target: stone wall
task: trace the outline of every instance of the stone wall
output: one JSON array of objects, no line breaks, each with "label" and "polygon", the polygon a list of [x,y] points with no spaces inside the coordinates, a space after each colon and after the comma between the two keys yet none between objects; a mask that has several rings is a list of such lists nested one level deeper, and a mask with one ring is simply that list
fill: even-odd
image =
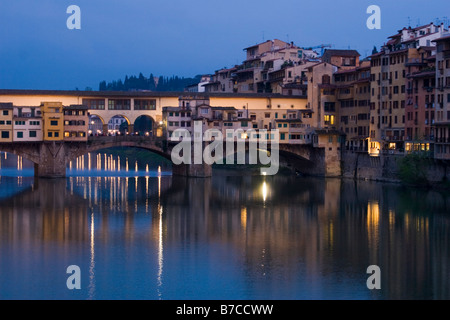
[{"label": "stone wall", "polygon": [[[404,157],[400,155],[381,155],[378,157],[372,157],[365,153],[351,152],[347,151],[342,153],[342,167],[343,177],[348,178],[394,182],[401,182],[399,175],[399,161]],[[432,183],[437,183],[450,180],[450,169],[448,164],[442,161],[430,159],[429,165],[425,168],[428,181]]]}]

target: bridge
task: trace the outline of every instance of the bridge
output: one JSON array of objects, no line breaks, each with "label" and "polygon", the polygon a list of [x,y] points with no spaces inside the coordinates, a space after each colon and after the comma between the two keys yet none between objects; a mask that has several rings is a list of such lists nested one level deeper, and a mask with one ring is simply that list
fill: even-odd
[{"label": "bridge", "polygon": [[[70,162],[83,155],[100,150],[116,147],[131,147],[145,149],[155,153],[171,161],[171,152],[177,143],[171,142],[164,138],[149,136],[140,136],[127,135],[123,136],[90,136],[86,142],[66,141],[56,142],[58,141],[22,142],[0,143],[0,151],[16,154],[34,163],[35,177],[52,178],[62,178],[66,176],[66,168]],[[332,152],[325,148],[316,147],[312,145],[292,144],[279,144],[279,154],[282,163],[295,170],[308,175],[329,176],[340,176],[340,152]],[[199,177],[212,177],[212,166],[205,163],[195,165],[192,160],[192,164],[172,164],[172,174],[176,176]],[[248,142],[245,149],[248,150]],[[270,151],[270,143],[267,150]],[[333,167],[337,164],[339,168]]]}]

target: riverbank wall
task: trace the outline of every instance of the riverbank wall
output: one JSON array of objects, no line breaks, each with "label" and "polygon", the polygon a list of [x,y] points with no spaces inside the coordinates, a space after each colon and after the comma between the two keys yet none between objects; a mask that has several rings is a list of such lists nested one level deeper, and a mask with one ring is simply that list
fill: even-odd
[{"label": "riverbank wall", "polygon": [[[400,175],[400,164],[404,156],[400,155],[383,154],[377,157],[371,157],[368,153],[346,151],[342,153],[342,177],[349,178],[389,182],[400,183],[402,182]],[[450,173],[449,162],[432,159],[428,159],[422,169],[428,182],[432,184],[444,183],[450,181]]]}]

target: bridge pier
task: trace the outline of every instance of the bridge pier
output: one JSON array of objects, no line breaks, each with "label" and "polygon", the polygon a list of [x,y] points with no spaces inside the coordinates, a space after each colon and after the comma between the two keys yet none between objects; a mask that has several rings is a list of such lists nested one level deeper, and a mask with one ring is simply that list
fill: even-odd
[{"label": "bridge pier", "polygon": [[172,175],[175,176],[193,177],[202,178],[207,178],[212,176],[212,166],[204,163],[202,164],[183,164],[177,165],[173,164],[172,169]]},{"label": "bridge pier", "polygon": [[65,145],[63,141],[58,143],[54,142],[52,143],[42,143],[39,149],[40,159],[39,163],[35,163],[34,172],[36,177],[49,178],[64,178],[66,175],[66,164]]}]

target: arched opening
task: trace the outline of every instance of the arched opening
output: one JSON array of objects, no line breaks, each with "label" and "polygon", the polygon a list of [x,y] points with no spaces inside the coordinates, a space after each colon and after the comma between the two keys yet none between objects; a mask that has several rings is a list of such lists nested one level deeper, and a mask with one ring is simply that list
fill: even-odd
[{"label": "arched opening", "polygon": [[153,136],[154,121],[153,118],[147,115],[142,115],[137,118],[136,119],[134,123],[134,133],[141,136]]},{"label": "arched opening", "polygon": [[93,114],[89,116],[89,121],[88,132],[89,136],[96,136],[101,135],[103,134],[104,124],[104,120],[100,117],[94,114]]},{"label": "arched opening", "polygon": [[132,133],[130,131],[130,121],[125,117],[120,115],[116,115],[111,118],[108,123],[108,135],[114,136],[119,135],[124,135],[128,133]]},{"label": "arched opening", "polygon": [[0,151],[0,177],[30,177],[34,176],[34,171],[35,163],[22,155],[4,151]]}]

